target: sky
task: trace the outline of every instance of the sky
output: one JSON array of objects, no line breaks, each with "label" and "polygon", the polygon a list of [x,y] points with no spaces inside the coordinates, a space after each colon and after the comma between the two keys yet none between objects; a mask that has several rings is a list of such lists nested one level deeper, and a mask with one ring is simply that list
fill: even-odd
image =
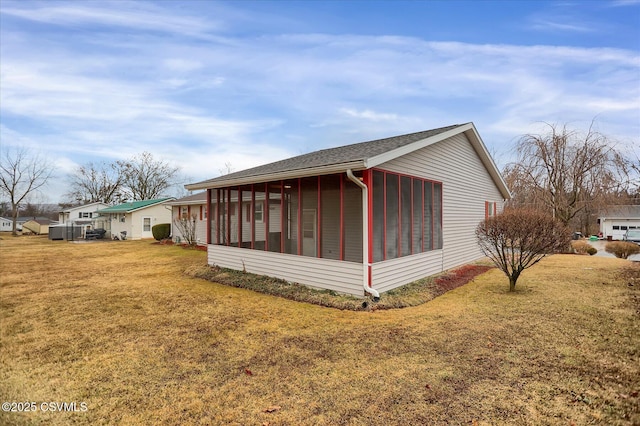
[{"label": "sky", "polygon": [[523,134],[544,132],[544,123],[566,124],[573,129],[586,131],[591,123],[630,156],[640,152],[640,0],[584,1],[180,1],[55,1],[0,1],[0,144],[3,148],[26,147],[54,162],[57,171],[40,199],[57,204],[69,190],[68,175],[82,165],[128,159],[145,151],[181,169],[183,184],[213,178],[230,169],[236,171],[316,150],[473,121],[499,168],[515,160],[514,145]]}]

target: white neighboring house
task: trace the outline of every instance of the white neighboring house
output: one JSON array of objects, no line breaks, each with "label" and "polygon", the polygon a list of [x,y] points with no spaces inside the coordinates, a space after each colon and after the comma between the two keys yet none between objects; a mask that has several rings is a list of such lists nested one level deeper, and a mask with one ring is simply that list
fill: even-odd
[{"label": "white neighboring house", "polygon": [[153,238],[152,227],[159,224],[172,222],[171,209],[166,203],[175,199],[174,197],[130,202],[121,204],[96,211],[102,216],[106,216],[110,227],[105,229],[109,230],[108,238],[118,237],[119,238],[125,233],[127,239],[137,240],[142,239]]},{"label": "white neighboring house", "polygon": [[13,220],[2,217],[0,217],[0,231],[5,232],[11,232],[12,230],[12,221]]},{"label": "white neighboring house", "polygon": [[634,205],[625,205],[621,206],[613,206],[600,213],[600,217],[598,219],[599,226],[603,238],[611,240],[621,240],[625,232],[629,229],[640,229],[640,206]]},{"label": "white neighboring house", "polygon": [[318,288],[356,295],[370,294],[374,296],[424,277],[471,262],[483,257],[474,233],[479,222],[501,211],[504,203],[511,195],[473,123],[468,123],[318,151],[184,186],[189,190],[207,190],[209,205],[207,243],[209,264],[276,277]]},{"label": "white neighboring house", "polygon": [[205,191],[172,201],[167,202],[166,204],[172,206],[172,238],[175,243],[184,243],[185,239],[181,231],[179,226],[176,226],[176,221],[180,218],[188,218],[195,217],[196,244],[206,246],[207,242],[207,192]]},{"label": "white neighboring house", "polygon": [[82,227],[82,234],[83,238],[86,230],[92,228],[94,229],[99,228],[107,229],[108,223],[107,224],[105,218],[100,216],[97,211],[102,209],[109,208],[108,204],[100,202],[96,202],[69,208],[59,212],[59,225],[76,226]]}]

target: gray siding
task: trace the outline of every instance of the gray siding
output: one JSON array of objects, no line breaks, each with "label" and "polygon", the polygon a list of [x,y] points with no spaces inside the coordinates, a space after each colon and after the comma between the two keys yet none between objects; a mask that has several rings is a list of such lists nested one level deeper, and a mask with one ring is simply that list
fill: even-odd
[{"label": "gray siding", "polygon": [[362,296],[364,291],[362,287],[362,275],[363,271],[362,264],[328,259],[323,259],[280,253],[269,252],[216,245],[208,245],[208,264],[238,270],[244,269],[248,272],[280,278],[288,281],[301,283],[316,288],[333,290],[339,292],[358,296]]},{"label": "gray siding", "polygon": [[[499,212],[503,204],[502,196],[470,143],[463,133],[385,163],[377,168],[385,170],[443,182],[443,246],[439,269],[430,255],[422,260],[421,255],[409,256],[380,263],[385,265],[374,264],[374,270],[378,270],[378,281],[374,280],[374,288],[382,288],[386,290],[416,280],[416,271],[422,267],[409,267],[406,263],[414,258],[418,263],[425,261],[430,265],[423,268],[429,275],[474,261],[483,256],[475,239],[475,228],[485,217],[485,201],[497,202]],[[386,271],[395,270],[393,274]]]}]

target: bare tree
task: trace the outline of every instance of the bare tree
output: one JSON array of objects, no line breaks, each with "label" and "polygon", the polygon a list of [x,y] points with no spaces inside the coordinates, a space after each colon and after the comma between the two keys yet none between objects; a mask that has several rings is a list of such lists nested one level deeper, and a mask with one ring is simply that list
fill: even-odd
[{"label": "bare tree", "polygon": [[13,225],[12,230],[13,235],[17,235],[17,224],[18,210],[21,203],[29,196],[45,185],[53,173],[54,167],[44,158],[32,153],[27,148],[19,147],[12,150],[4,150],[0,163],[0,191],[8,196],[11,204]]},{"label": "bare tree", "polygon": [[231,162],[226,161],[224,165],[224,168],[220,168],[219,171],[221,175],[226,175],[231,174],[234,170]]},{"label": "bare tree", "polygon": [[176,228],[179,230],[182,237],[188,245],[195,246],[197,242],[197,214],[192,213],[191,215],[182,215],[180,214],[174,218],[173,222]]},{"label": "bare tree", "polygon": [[518,278],[524,270],[536,264],[547,255],[563,251],[569,246],[571,235],[569,229],[559,221],[538,211],[530,210],[508,209],[502,213],[486,219],[476,227],[476,236],[482,251],[509,278],[509,291],[514,291]]},{"label": "bare tree", "polygon": [[124,177],[123,172],[119,163],[102,163],[96,164],[90,163],[78,167],[74,173],[69,178],[72,189],[66,196],[71,200],[84,203],[102,202],[108,204],[112,204],[120,201]]},{"label": "bare tree", "polygon": [[616,150],[612,141],[594,129],[593,122],[585,135],[564,126],[546,123],[549,132],[542,134],[528,134],[523,136],[517,145],[518,161],[510,164],[504,169],[505,178],[514,194],[511,206],[543,209],[566,225],[587,217],[584,226],[588,228],[588,219],[604,202],[608,196],[626,191],[629,186],[629,172],[631,164],[621,153]]},{"label": "bare tree", "polygon": [[117,162],[122,172],[124,192],[133,200],[145,200],[159,197],[175,184],[175,180],[179,171],[179,167],[173,167],[168,163],[161,160],[156,160],[150,152],[144,152],[128,161],[121,161]]}]

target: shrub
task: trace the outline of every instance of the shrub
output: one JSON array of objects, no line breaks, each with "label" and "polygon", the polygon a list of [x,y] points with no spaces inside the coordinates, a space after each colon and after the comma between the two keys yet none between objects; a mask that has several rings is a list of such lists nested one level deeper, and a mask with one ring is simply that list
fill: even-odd
[{"label": "shrub", "polygon": [[480,223],[476,229],[476,236],[481,249],[486,256],[490,258],[497,267],[502,270],[509,279],[509,290],[514,292],[517,279],[525,269],[531,267],[548,255],[565,251],[570,246],[571,236],[570,230],[560,222],[549,216],[536,211],[521,209],[512,209],[486,219]]},{"label": "shrub", "polygon": [[580,254],[587,254],[590,248],[593,248],[590,244],[585,241],[581,240],[571,241],[571,245],[575,253]]},{"label": "shrub", "polygon": [[158,241],[169,238],[171,231],[171,224],[169,223],[161,223],[163,224],[158,224],[153,226],[152,229],[152,233],[154,238]]},{"label": "shrub", "polygon": [[587,249],[587,253],[592,256],[596,254],[599,251],[594,247],[590,247]]},{"label": "shrub", "polygon": [[605,249],[606,252],[614,254],[617,258],[627,259],[631,255],[635,254],[640,253],[640,247],[636,244],[630,242],[622,241],[614,241],[606,244]]}]

